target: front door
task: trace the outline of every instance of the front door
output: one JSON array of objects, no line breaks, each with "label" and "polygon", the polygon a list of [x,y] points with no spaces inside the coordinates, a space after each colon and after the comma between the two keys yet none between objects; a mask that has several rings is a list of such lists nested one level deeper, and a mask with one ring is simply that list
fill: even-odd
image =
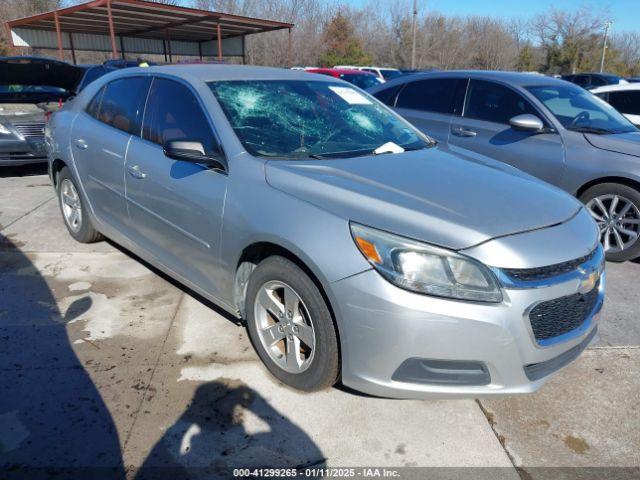
[{"label": "front door", "polygon": [[202,165],[169,159],[164,155],[163,146],[169,140],[185,140],[201,142],[209,154],[220,149],[209,120],[195,94],[189,87],[180,82],[158,77],[153,80],[150,91],[143,123],[142,138],[132,138],[126,160],[126,189],[131,223],[135,231],[135,241],[156,258],[159,262],[215,297],[220,284],[216,279],[219,272],[219,246],[222,217],[228,177],[224,172],[214,171]]},{"label": "front door", "polygon": [[543,180],[561,186],[564,170],[564,149],[561,137],[556,133],[535,133],[519,131],[511,128],[509,121],[512,117],[523,114],[532,114],[546,121],[530,102],[519,93],[506,86],[492,82],[472,79],[469,85],[464,110],[462,117],[454,117],[450,126],[449,144],[453,151],[457,150],[464,154],[480,154],[507,163]]}]

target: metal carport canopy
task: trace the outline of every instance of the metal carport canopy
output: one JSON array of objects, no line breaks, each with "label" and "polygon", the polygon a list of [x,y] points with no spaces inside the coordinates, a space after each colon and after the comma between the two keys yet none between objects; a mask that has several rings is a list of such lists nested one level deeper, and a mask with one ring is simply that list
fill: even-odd
[{"label": "metal carport canopy", "polygon": [[57,49],[62,60],[65,49],[71,50],[75,63],[75,50],[111,51],[113,58],[124,57],[124,53],[147,54],[163,54],[170,59],[172,55],[199,56],[217,56],[220,61],[225,56],[244,56],[244,39],[246,35],[288,28],[289,38],[287,56],[291,61],[291,29],[293,24],[157,3],[145,0],[96,0],[74,6],[7,22],[9,38],[13,46],[47,49]]}]

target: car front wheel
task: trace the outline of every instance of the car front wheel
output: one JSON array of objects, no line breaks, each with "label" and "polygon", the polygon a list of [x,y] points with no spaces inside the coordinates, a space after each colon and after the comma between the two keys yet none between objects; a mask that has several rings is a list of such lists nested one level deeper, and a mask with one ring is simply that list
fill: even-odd
[{"label": "car front wheel", "polygon": [[606,183],[590,187],[580,198],[598,225],[607,260],[617,262],[634,259],[640,256],[640,192],[630,186],[613,183]]},{"label": "car front wheel", "polygon": [[329,387],[337,381],[339,370],[339,353],[336,331],[331,314],[321,293],[316,285],[303,270],[290,260],[279,256],[272,256],[261,262],[252,273],[247,287],[246,304],[247,329],[257,354],[272,374],[286,385],[305,391],[315,391]]}]

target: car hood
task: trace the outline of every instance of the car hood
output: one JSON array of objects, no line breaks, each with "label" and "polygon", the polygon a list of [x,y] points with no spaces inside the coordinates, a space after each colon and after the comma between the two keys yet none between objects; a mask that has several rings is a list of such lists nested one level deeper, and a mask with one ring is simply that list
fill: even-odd
[{"label": "car hood", "polygon": [[64,62],[40,58],[18,57],[0,58],[0,82],[5,85],[29,85],[48,86],[62,88],[68,91],[73,92],[84,74],[82,69]]},{"label": "car hood", "polygon": [[585,134],[587,141],[592,145],[597,148],[614,152],[636,156],[640,157],[640,131],[626,133],[605,135]]},{"label": "car hood", "polygon": [[349,220],[452,249],[468,248],[493,238],[556,225],[574,216],[582,205],[567,193],[531,177],[521,175],[517,169],[512,173],[464,159],[448,151],[436,147],[412,152],[345,159],[286,161],[270,160],[266,166],[267,181],[271,186]]}]

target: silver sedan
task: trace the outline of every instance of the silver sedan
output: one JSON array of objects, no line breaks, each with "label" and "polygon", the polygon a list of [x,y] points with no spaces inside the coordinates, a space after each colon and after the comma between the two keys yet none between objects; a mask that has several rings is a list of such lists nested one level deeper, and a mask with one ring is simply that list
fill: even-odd
[{"label": "silver sedan", "polygon": [[133,69],[107,75],[95,82],[53,117],[45,133],[51,173],[69,233],[79,242],[93,242],[108,237],[244,321],[258,356],[277,379],[300,390],[318,390],[340,381],[350,387],[376,395],[404,397],[501,395],[532,392],[577,356],[594,338],[604,293],[604,257],[597,226],[583,205],[565,192],[492,159],[466,159],[439,146],[372,97],[346,82],[318,75],[278,69],[199,65]]}]

